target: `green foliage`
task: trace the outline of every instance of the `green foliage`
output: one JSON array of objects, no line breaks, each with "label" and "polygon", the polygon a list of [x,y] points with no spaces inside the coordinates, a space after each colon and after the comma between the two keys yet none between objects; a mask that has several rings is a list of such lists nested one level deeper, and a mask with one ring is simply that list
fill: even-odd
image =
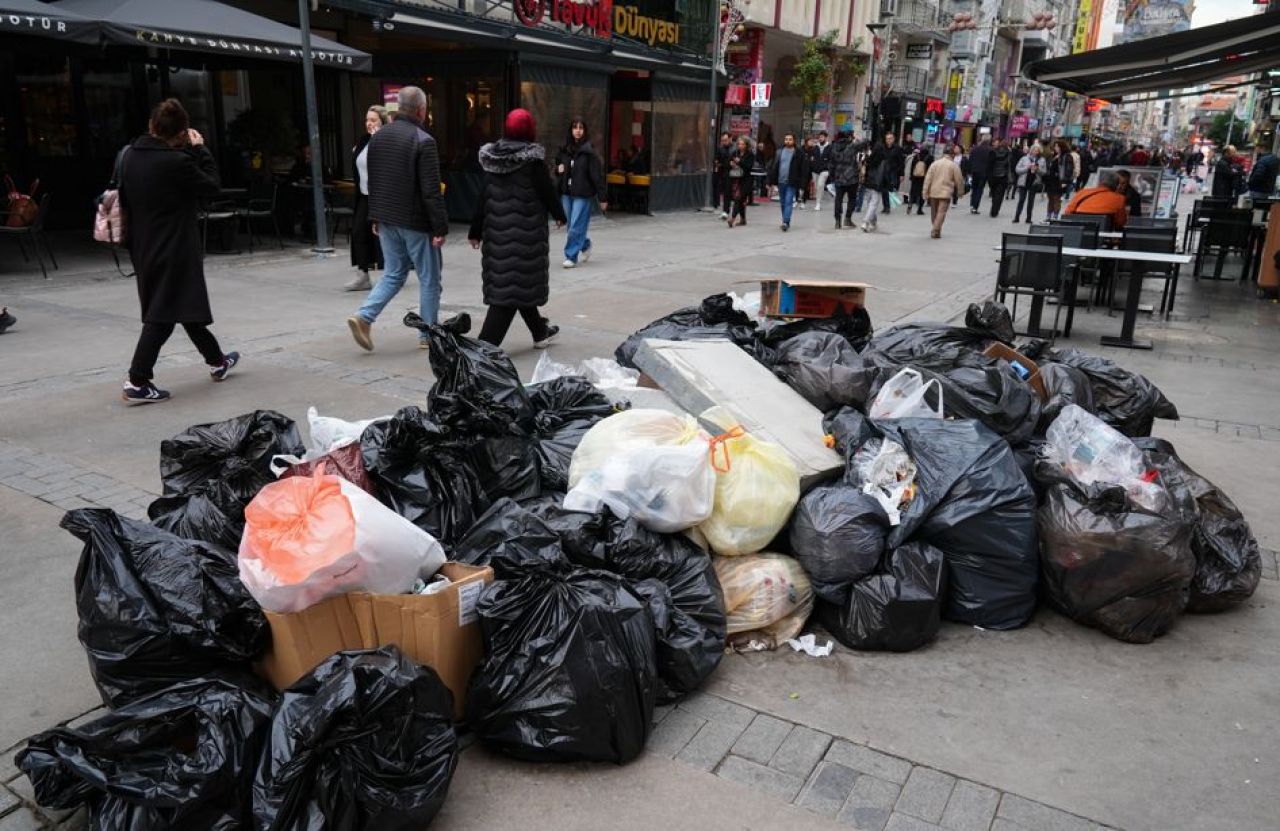
[{"label": "green foliage", "polygon": [[789,85],[790,89],[801,96],[804,112],[809,113],[816,102],[837,94],[841,91],[841,81],[846,77],[855,79],[866,72],[866,57],[854,54],[861,41],[857,39],[847,51],[835,45],[840,33],[834,29],[807,41],[793,69]]},{"label": "green foliage", "polygon": [[[1216,146],[1221,147],[1228,143],[1228,131],[1232,116],[1231,110],[1216,115],[1209,127],[1204,131],[1204,135],[1214,142]],[[1240,140],[1240,124],[1237,125],[1232,139]]]},{"label": "green foliage", "polygon": [[300,143],[299,133],[287,114],[277,109],[251,108],[240,113],[228,126],[228,133],[231,143],[241,150],[262,153],[268,158],[294,155]]}]

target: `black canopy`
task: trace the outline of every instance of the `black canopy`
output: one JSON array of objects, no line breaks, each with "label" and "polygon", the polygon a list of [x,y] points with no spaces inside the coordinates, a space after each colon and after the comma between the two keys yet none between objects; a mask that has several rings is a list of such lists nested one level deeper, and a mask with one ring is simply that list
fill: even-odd
[{"label": "black canopy", "polygon": [[[104,42],[124,45],[145,46],[255,58],[298,62],[302,60],[301,34],[298,29],[213,0],[61,0],[50,8],[70,11],[98,22]],[[316,65],[367,71],[371,69],[372,58],[369,54],[314,35],[311,39],[313,58]],[[0,0],[1,6],[12,0]]]},{"label": "black canopy", "polygon": [[73,12],[52,6],[37,0],[0,0],[0,34],[10,34],[46,37],[77,43],[96,43],[99,39],[99,24]]},{"label": "black canopy", "polygon": [[1113,100],[1142,93],[1182,89],[1220,78],[1280,67],[1280,13],[1268,12],[1210,26],[1029,64],[1022,72],[1030,79],[1089,97]]}]

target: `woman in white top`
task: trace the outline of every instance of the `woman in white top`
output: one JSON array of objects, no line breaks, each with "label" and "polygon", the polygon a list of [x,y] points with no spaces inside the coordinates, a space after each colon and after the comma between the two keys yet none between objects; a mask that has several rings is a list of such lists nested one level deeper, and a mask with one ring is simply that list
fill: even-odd
[{"label": "woman in white top", "polygon": [[351,265],[359,270],[357,276],[343,287],[349,291],[367,290],[371,288],[369,269],[383,269],[383,259],[380,245],[368,217],[368,192],[367,149],[370,137],[389,121],[386,109],[375,104],[367,110],[365,118],[365,134],[353,149],[354,169],[356,188],[353,224],[351,238]]}]

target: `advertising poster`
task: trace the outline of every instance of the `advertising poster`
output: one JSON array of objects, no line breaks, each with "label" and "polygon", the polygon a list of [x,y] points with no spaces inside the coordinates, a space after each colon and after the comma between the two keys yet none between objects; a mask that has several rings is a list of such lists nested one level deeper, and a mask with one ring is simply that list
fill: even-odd
[{"label": "advertising poster", "polygon": [[1193,0],[1123,0],[1125,9],[1123,31],[1117,39],[1118,44],[1185,31],[1191,29],[1191,18],[1194,5]]}]

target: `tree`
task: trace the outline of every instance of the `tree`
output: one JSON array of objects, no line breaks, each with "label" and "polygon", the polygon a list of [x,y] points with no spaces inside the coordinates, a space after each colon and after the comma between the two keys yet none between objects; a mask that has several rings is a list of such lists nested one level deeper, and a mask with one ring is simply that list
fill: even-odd
[{"label": "tree", "polygon": [[[1205,137],[1210,139],[1219,149],[1228,143],[1228,136],[1229,126],[1232,119],[1232,112],[1229,110],[1214,117],[1210,125],[1204,132]],[[1234,137],[1239,138],[1239,125],[1237,125]]]},{"label": "tree", "polygon": [[865,56],[854,55],[862,40],[857,40],[846,50],[835,46],[839,32],[833,29],[817,38],[806,41],[802,54],[795,64],[789,84],[790,89],[801,96],[805,123],[801,127],[807,130],[812,122],[814,105],[840,92],[842,76],[846,75],[854,79],[862,75],[866,68]]}]

